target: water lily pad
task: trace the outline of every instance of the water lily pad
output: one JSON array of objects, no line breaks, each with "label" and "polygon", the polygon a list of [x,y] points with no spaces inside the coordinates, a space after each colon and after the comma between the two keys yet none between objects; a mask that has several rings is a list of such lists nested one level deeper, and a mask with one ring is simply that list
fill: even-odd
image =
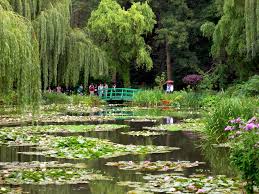
[{"label": "water lily pad", "polygon": [[157,131],[197,131],[202,132],[204,128],[204,123],[199,119],[186,119],[182,122],[173,124],[167,125],[169,124],[155,126],[153,127],[144,127],[144,129],[152,130]]},{"label": "water lily pad", "polygon": [[88,183],[88,181],[97,180],[108,180],[112,179],[110,178],[92,170],[81,169],[75,168],[50,168],[52,169],[44,168],[33,168],[29,169],[15,169],[1,170],[0,172],[0,176],[2,177],[4,185],[5,184],[19,185],[22,184],[38,184],[42,185],[53,184],[69,184]]},{"label": "water lily pad", "polygon": [[153,192],[160,193],[209,193],[213,194],[217,193],[224,194],[240,194],[242,186],[240,181],[236,179],[226,178],[228,177],[218,175],[213,177],[212,176],[206,177],[207,176],[193,177],[187,177],[171,174],[162,174],[160,175],[147,175],[143,177],[147,182],[142,183],[140,182],[118,182],[119,185],[122,185],[137,189],[137,190]]},{"label": "water lily pad", "polygon": [[22,188],[18,187],[17,188],[13,188],[5,186],[0,186],[0,193],[3,194],[20,194],[24,193],[22,192]]},{"label": "water lily pad", "polygon": [[17,132],[15,131],[30,133],[64,133],[79,132],[98,131],[113,131],[117,129],[129,127],[126,125],[109,124],[105,124],[93,125],[86,124],[84,125],[52,125],[36,126],[16,127],[9,127],[1,129],[1,132]]},{"label": "water lily pad", "polygon": [[11,170],[18,169],[31,169],[36,168],[34,169],[51,168],[86,168],[86,165],[83,163],[71,164],[73,163],[60,163],[56,161],[45,162],[33,161],[31,162],[0,162],[0,167],[3,169],[13,169]]},{"label": "water lily pad", "polygon": [[118,162],[109,162],[105,164],[108,166],[113,166],[117,167],[122,170],[127,170],[146,171],[167,171],[171,170],[178,171],[182,171],[187,168],[190,168],[199,166],[201,164],[205,164],[201,162],[196,162],[192,163],[188,161],[180,161],[176,162],[168,161],[158,161],[154,162],[146,161],[137,162],[129,161],[120,161]]},{"label": "water lily pad", "polygon": [[[74,136],[66,137],[44,136],[39,140],[37,149],[41,151],[34,153],[38,155],[43,155],[51,157],[63,158],[74,159],[87,159],[106,158],[115,157],[123,155],[132,154],[139,154],[160,153],[164,153],[179,149],[179,148],[163,146],[157,146],[149,145],[145,146],[141,145],[126,145],[118,144],[108,141],[110,140],[105,140],[96,138],[84,137],[81,136],[73,137]],[[34,154],[31,151],[30,154]]]},{"label": "water lily pad", "polygon": [[148,131],[132,131],[128,132],[121,132],[121,134],[122,134],[133,136],[156,136],[163,135],[167,134],[162,132]]}]

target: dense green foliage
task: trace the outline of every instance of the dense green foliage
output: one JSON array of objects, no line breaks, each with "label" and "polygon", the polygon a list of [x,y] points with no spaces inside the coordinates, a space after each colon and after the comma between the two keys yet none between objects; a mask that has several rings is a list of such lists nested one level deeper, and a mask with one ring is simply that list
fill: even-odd
[{"label": "dense green foliage", "polygon": [[99,45],[106,50],[110,57],[111,61],[114,66],[115,72],[118,71],[122,76],[124,80],[124,84],[129,85],[130,78],[129,72],[131,63],[136,64],[137,67],[143,66],[147,68],[147,69],[151,69],[153,65],[152,59],[150,57],[150,48],[145,43],[143,36],[152,31],[155,23],[155,16],[151,9],[147,3],[133,3],[129,9],[125,10],[114,0],[102,0],[99,5],[98,9],[93,12],[92,13],[87,26],[89,29],[92,36]]},{"label": "dense green foliage", "polygon": [[40,95],[40,77],[39,54],[37,48],[38,44],[33,33],[33,28],[31,22],[28,21],[10,11],[0,10],[0,76],[0,93],[1,95],[10,93],[14,86],[17,90],[18,96],[18,104],[31,104],[35,109],[39,101]]}]

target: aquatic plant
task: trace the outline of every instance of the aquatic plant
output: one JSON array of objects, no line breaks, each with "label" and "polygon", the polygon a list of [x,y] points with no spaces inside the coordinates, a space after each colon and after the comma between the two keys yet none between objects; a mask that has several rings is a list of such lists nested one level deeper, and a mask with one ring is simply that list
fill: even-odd
[{"label": "aquatic plant", "polygon": [[180,161],[176,162],[170,161],[159,161],[153,162],[146,160],[147,161],[136,162],[132,161],[128,161],[110,162],[106,163],[107,166],[110,166],[117,167],[122,170],[127,170],[146,171],[167,171],[171,170],[178,171],[182,171],[185,169],[199,166],[200,164],[204,164],[204,163],[196,161],[197,162],[192,163],[189,161]]},{"label": "aquatic plant", "polygon": [[227,193],[235,194],[239,194],[241,190],[241,182],[236,179],[227,178],[226,176],[210,176],[206,177],[205,175],[193,175],[188,178],[180,175],[174,174],[163,174],[153,175],[155,174],[150,174],[143,177],[147,182],[142,183],[140,182],[132,182],[128,181],[122,182],[117,183],[122,186],[126,186],[144,191],[159,193],[212,193],[216,193],[229,194]]},{"label": "aquatic plant", "polygon": [[65,158],[84,159],[106,158],[111,157],[129,154],[139,154],[156,153],[160,153],[169,152],[178,148],[169,147],[163,146],[157,146],[149,145],[145,146],[139,145],[128,145],[116,144],[111,142],[107,140],[102,140],[94,138],[90,138],[80,136],[76,137],[55,137],[50,140],[52,141],[44,141],[44,146],[42,143],[41,148],[47,152],[41,152],[45,155],[53,157]]},{"label": "aquatic plant", "polygon": [[163,135],[167,134],[163,132],[147,131],[132,131],[128,132],[121,132],[121,134],[133,136],[146,136],[144,137],[151,136],[156,136]]},{"label": "aquatic plant", "polygon": [[3,180],[4,184],[15,184],[13,185],[22,184],[39,184],[43,185],[50,184],[68,184],[87,183],[92,180],[108,180],[111,178],[104,176],[98,172],[99,171],[95,172],[93,170],[89,170],[76,168],[36,168],[32,169],[17,169],[13,170],[11,169],[7,169],[3,171],[0,171],[0,175]]}]

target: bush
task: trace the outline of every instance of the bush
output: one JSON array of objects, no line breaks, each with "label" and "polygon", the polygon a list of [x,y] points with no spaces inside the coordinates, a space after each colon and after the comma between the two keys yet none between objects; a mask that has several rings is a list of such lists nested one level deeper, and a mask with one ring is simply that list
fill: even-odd
[{"label": "bush", "polygon": [[195,86],[199,84],[197,83],[200,83],[202,79],[202,76],[200,75],[194,74],[189,75],[185,76],[182,80],[185,84],[192,86]]},{"label": "bush", "polygon": [[134,95],[133,100],[133,104],[136,105],[141,106],[145,106],[152,107],[161,105],[161,100],[165,94],[165,93],[159,90],[143,90],[145,91],[140,91],[135,94]]},{"label": "bush", "polygon": [[256,113],[257,109],[256,103],[258,103],[259,102],[254,99],[236,98],[228,98],[224,97],[212,108],[212,112],[208,113],[206,117],[205,126],[205,133],[207,134],[208,138],[211,138],[219,142],[227,138],[227,134],[223,132],[225,127],[228,123],[228,121],[234,118],[241,117],[245,119],[248,119],[252,117]]},{"label": "bush", "polygon": [[253,186],[259,186],[259,135],[254,132],[249,132],[251,133],[245,133],[240,140],[231,150],[231,156],[230,158],[232,163],[240,172],[243,180],[245,180],[247,184],[246,184],[245,188],[248,194],[253,193]]},{"label": "bush", "polygon": [[256,76],[251,77],[248,81],[243,83],[244,84],[238,84],[234,86],[228,88],[226,92],[228,94],[232,96],[258,96],[259,94],[259,75],[254,75]]},{"label": "bush", "polygon": [[217,95],[207,94],[209,95],[204,95],[202,99],[202,102],[201,103],[203,107],[211,107],[216,106],[219,102],[222,96],[218,95]]},{"label": "bush", "polygon": [[253,193],[253,186],[259,186],[259,133],[258,135],[259,129],[259,123],[257,118],[254,117],[245,123],[242,119],[238,118],[236,119],[230,120],[230,126],[227,126],[225,129],[229,135],[229,139],[231,139],[230,144],[231,145],[230,154],[231,163],[238,169],[242,176],[242,179],[247,182],[245,188],[248,194]]},{"label": "bush", "polygon": [[43,96],[43,100],[44,104],[67,104],[71,102],[71,98],[65,94],[61,93],[44,93]]}]

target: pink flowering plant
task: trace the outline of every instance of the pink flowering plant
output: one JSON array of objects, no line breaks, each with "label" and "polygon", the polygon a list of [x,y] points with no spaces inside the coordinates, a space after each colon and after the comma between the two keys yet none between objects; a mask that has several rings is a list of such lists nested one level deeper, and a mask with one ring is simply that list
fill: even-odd
[{"label": "pink flowering plant", "polygon": [[259,186],[259,128],[259,118],[253,117],[246,122],[239,118],[234,119],[229,121],[229,125],[225,127],[225,131],[229,133],[230,145],[230,158],[231,162],[239,171],[243,179],[246,183],[245,188],[247,194],[254,194],[254,188]]},{"label": "pink flowering plant", "polygon": [[246,132],[255,132],[259,134],[259,118],[253,117],[246,122],[239,117],[238,118],[230,120],[229,123],[229,125],[225,127],[224,131],[229,132],[229,139],[232,139],[241,135]]},{"label": "pink flowering plant", "polygon": [[186,84],[191,86],[195,86],[203,80],[201,79],[203,79],[201,75],[195,74],[191,74],[186,76],[181,80]]}]

